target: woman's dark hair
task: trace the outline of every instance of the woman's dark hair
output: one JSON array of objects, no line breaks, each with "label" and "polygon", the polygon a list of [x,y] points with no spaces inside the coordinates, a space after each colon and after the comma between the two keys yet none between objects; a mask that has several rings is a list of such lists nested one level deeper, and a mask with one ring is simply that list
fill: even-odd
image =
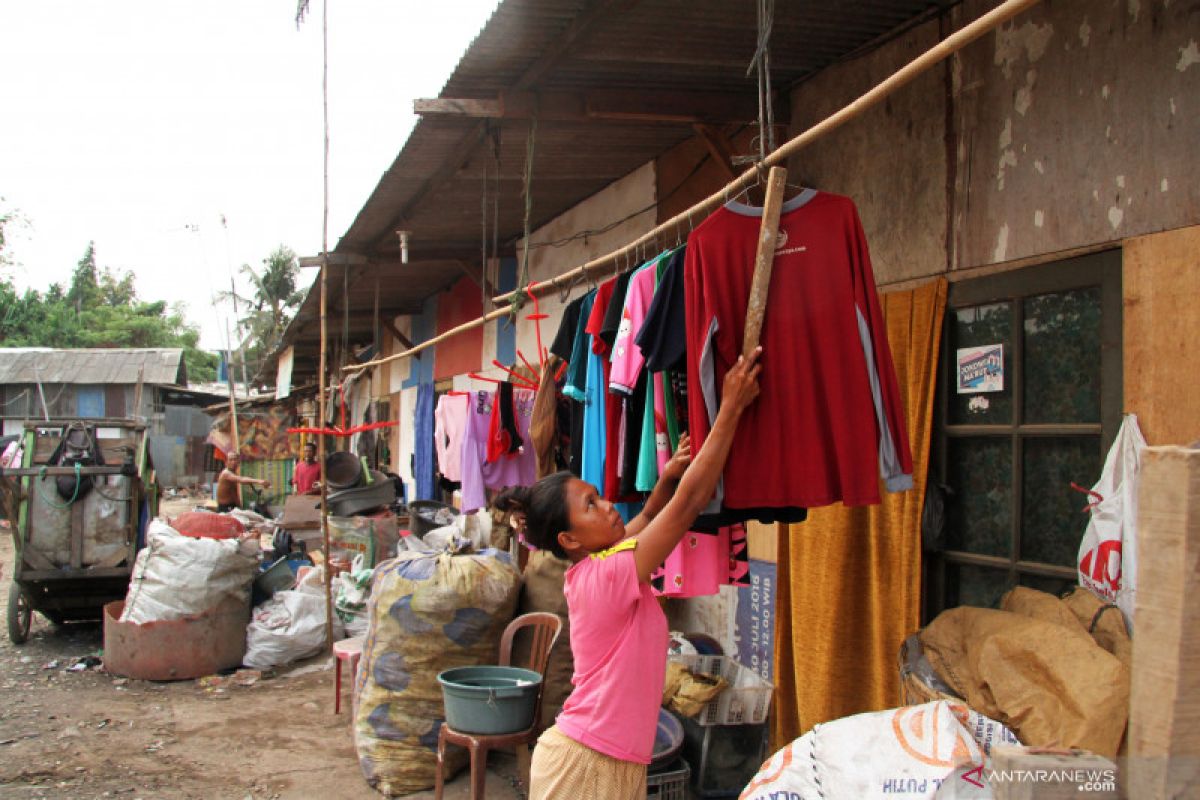
[{"label": "woman's dark hair", "polygon": [[525,515],[525,539],[533,546],[539,549],[547,549],[560,558],[568,557],[558,541],[558,533],[571,529],[566,496],[566,484],[574,477],[570,472],[561,471],[540,479],[531,487],[518,486],[504,488],[493,501],[493,507],[505,512],[518,511]]}]

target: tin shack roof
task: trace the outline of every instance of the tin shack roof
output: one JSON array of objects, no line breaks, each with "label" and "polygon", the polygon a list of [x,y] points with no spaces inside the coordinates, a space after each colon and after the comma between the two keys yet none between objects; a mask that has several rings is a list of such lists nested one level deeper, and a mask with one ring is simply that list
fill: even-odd
[{"label": "tin shack roof", "polygon": [[[376,295],[382,317],[419,312],[422,300],[469,274],[478,277],[481,260],[481,200],[485,175],[491,191],[499,191],[496,233],[503,255],[511,255],[524,223],[523,175],[528,134],[536,115],[531,220],[533,230],[697,133],[727,137],[757,120],[757,77],[749,68],[757,48],[758,22],[754,4],[707,0],[503,0],[468,48],[437,98],[415,102],[422,117],[330,256],[328,308],[337,310],[337,339],[345,332],[352,343],[372,340]],[[956,0],[775,0],[769,57],[777,121],[785,125],[790,119],[787,100],[790,87],[830,65],[868,49],[953,6]],[[280,346],[296,345],[293,375],[315,376],[319,346],[319,291],[310,291]],[[401,265],[397,230],[410,231],[409,263]]]},{"label": "tin shack roof", "polygon": [[102,349],[0,348],[0,385],[44,383],[67,384],[137,384],[140,372],[143,383],[150,385],[167,385],[186,386],[187,378],[182,348]]}]

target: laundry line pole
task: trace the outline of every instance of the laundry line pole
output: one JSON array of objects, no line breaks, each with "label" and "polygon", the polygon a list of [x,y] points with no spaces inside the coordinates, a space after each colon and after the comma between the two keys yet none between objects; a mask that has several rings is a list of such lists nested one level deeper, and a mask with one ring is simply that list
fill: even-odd
[{"label": "laundry line pole", "polygon": [[[760,179],[760,170],[780,165],[805,147],[864,112],[929,69],[972,42],[1037,4],[1040,0],[1007,0],[994,9],[961,29],[951,34],[852,102],[782,145],[755,166],[748,169],[720,190],[656,227],[627,245],[548,280],[533,284],[528,287],[496,296],[492,301],[498,304],[509,303],[520,291],[540,296],[585,279],[599,279],[615,272],[623,259],[635,254],[664,235],[680,233]],[[509,307],[501,307],[392,356],[345,367],[343,371],[356,371],[414,355],[440,342],[509,314]]]}]

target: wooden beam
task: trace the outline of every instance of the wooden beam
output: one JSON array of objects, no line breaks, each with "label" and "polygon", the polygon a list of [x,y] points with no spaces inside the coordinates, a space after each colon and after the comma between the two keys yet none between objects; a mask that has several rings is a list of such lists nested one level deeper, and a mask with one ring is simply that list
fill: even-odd
[{"label": "wooden beam", "polygon": [[[368,256],[359,253],[337,252],[328,253],[329,266],[356,266],[365,265],[368,261]],[[319,255],[298,258],[299,266],[304,267],[321,267],[323,258]]]},{"label": "wooden beam", "polygon": [[747,122],[757,118],[756,99],[743,93],[646,91],[594,89],[586,92],[544,92],[510,91],[490,99],[440,98],[414,100],[414,113],[425,116],[446,116],[466,118],[524,120],[536,117],[541,121],[582,122],[636,122],[677,124]]},{"label": "wooden beam", "polygon": [[706,146],[713,160],[721,169],[728,182],[736,179],[737,173],[733,165],[733,157],[734,149],[732,143],[720,130],[711,125],[698,123],[692,126]]},{"label": "wooden beam", "polygon": [[431,98],[420,98],[413,101],[413,113],[420,116],[453,116],[479,118],[498,119],[504,117],[504,106],[501,98],[491,99]]}]

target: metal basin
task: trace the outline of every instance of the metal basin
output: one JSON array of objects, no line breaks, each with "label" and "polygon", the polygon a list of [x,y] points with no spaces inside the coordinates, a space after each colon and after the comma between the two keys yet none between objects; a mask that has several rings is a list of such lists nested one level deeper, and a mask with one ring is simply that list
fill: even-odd
[{"label": "metal basin", "polygon": [[104,646],[103,666],[109,673],[144,680],[182,680],[198,678],[240,665],[245,652],[246,628],[250,618],[249,603],[228,599],[204,613],[175,620],[164,620],[140,624],[120,621],[124,600],[105,604],[103,618]]}]

